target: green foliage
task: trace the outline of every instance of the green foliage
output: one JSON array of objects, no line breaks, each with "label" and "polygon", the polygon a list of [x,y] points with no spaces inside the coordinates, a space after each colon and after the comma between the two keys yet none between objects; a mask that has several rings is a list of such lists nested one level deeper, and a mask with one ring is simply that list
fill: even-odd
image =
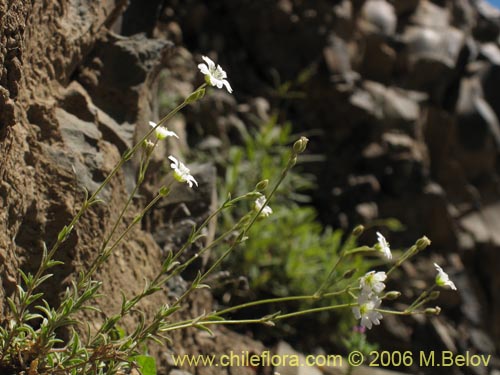
[{"label": "green foliage", "polygon": [[[267,179],[271,181],[280,175],[282,167],[290,156],[291,130],[291,123],[277,124],[277,119],[274,115],[269,122],[260,125],[255,129],[248,131],[244,128],[239,130],[243,143],[239,145],[229,145],[228,150],[224,155],[218,155],[217,159],[224,170],[224,178],[220,186],[221,197],[225,197],[228,193],[236,195],[248,190],[248,187],[253,185],[262,180]],[[280,184],[275,199],[282,203],[291,199],[297,202],[307,202],[311,200],[305,192],[314,187],[314,177],[303,170],[299,173],[291,171],[288,174],[287,179]]]},{"label": "green foliage", "polygon": [[[304,164],[299,164],[296,169],[290,171],[285,181],[281,184],[271,205],[274,213],[265,220],[255,222],[253,235],[245,241],[243,249],[227,260],[226,267],[234,275],[243,275],[248,278],[251,298],[283,297],[295,295],[310,295],[315,293],[339,258],[340,251],[356,248],[356,240],[351,237],[346,241],[345,232],[323,226],[317,219],[317,211],[310,203],[308,192],[315,186],[314,177],[304,172]],[[280,167],[288,157],[292,138],[290,124],[278,124],[274,116],[269,122],[242,133],[243,144],[239,145],[232,145],[226,157],[216,159],[225,161],[222,166],[223,172],[219,190],[227,194],[239,195],[247,188],[264,179],[274,180],[281,174]],[[351,280],[343,280],[343,275],[350,270],[355,269],[357,274],[364,274],[374,263],[369,260],[361,261],[361,257],[353,257],[339,264],[329,283],[337,288],[345,287]],[[336,331],[330,333],[349,335],[355,322],[349,311],[335,313]],[[235,209],[225,214],[220,231],[224,232],[230,229],[241,214]],[[335,303],[344,303],[352,297],[345,294],[322,299],[316,305],[324,306]],[[310,305],[310,300],[279,307],[282,312],[286,312],[290,309],[303,309]],[[325,313],[316,317],[326,323],[332,322],[332,314]],[[272,310],[263,308],[262,313],[271,313]],[[308,335],[302,331],[299,335]]]},{"label": "green foliage", "polygon": [[137,365],[139,370],[142,375],[155,375],[157,374],[156,367],[156,362],[154,358],[150,356],[144,355],[140,355],[132,357],[132,359]]},{"label": "green foliage", "polygon": [[246,242],[244,251],[240,252],[233,258],[235,264],[231,264],[230,269],[250,277],[252,291],[258,289],[268,291],[277,296],[284,296],[294,294],[310,294],[315,292],[318,287],[323,281],[336,260],[342,241],[343,232],[339,230],[334,231],[330,228],[324,228],[316,219],[316,210],[309,206],[300,206],[293,203],[286,205],[273,204],[274,213],[267,221],[255,223],[255,235]]}]

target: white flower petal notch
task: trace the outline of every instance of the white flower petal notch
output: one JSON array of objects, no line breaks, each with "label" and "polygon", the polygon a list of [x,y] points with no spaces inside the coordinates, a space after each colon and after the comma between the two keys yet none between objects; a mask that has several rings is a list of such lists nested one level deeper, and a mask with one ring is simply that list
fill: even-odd
[{"label": "white flower petal notch", "polygon": [[205,81],[212,86],[215,86],[220,89],[224,86],[230,94],[233,91],[229,83],[226,78],[227,78],[226,72],[222,69],[220,65],[216,66],[214,62],[209,58],[203,55],[202,58],[206,64],[202,63],[198,65],[199,70],[205,75]]},{"label": "white flower petal notch", "polygon": [[434,265],[438,273],[435,280],[437,285],[442,287],[444,286],[448,286],[453,290],[457,290],[457,289],[453,281],[450,280],[448,275],[438,264],[434,263]]},{"label": "white flower petal notch", "polygon": [[377,236],[377,240],[378,242],[376,245],[377,250],[378,250],[383,253],[386,258],[390,260],[392,259],[392,254],[390,249],[389,244],[385,238],[380,232],[376,232]]},{"label": "white flower petal notch", "polygon": [[360,278],[360,287],[363,293],[368,294],[372,293],[376,294],[380,294],[384,290],[386,286],[383,282],[386,280],[387,276],[385,272],[380,272],[370,271]]},{"label": "white flower petal notch", "polygon": [[153,122],[154,121],[149,121],[149,125],[154,128],[155,128],[155,134],[158,140],[163,140],[168,137],[175,137],[179,139],[178,135],[174,132],[169,130],[165,127],[160,125],[161,126],[157,126],[157,123]]},{"label": "white flower petal notch", "polygon": [[190,169],[186,167],[183,163],[171,155],[167,158],[172,162],[170,166],[174,171],[174,178],[179,182],[186,182],[191,189],[194,183],[198,187],[198,184],[194,177],[190,173]]},{"label": "white flower petal notch", "polygon": [[266,201],[266,196],[262,195],[256,199],[254,203],[253,208],[255,212],[260,212],[259,218],[265,218],[269,216],[273,213],[273,211],[271,207],[267,205],[264,206],[264,205]]},{"label": "white flower petal notch", "polygon": [[360,319],[360,325],[369,329],[371,329],[373,325],[380,325],[380,320],[384,317],[380,312],[376,310],[381,304],[381,299],[377,295],[365,293],[361,293],[358,299],[358,305],[352,308],[353,313],[356,319]]}]

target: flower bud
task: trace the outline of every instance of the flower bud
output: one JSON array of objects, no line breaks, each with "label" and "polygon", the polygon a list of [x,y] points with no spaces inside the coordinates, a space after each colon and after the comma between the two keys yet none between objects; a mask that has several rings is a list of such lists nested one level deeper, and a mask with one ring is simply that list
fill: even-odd
[{"label": "flower bud", "polygon": [[430,300],[435,300],[439,298],[440,294],[440,292],[438,291],[433,291],[427,299]]},{"label": "flower bud", "polygon": [[343,279],[349,279],[354,275],[357,270],[358,269],[351,269],[347,271],[343,274]]},{"label": "flower bud", "polygon": [[256,184],[255,190],[260,191],[265,190],[267,188],[269,181],[270,180],[267,179],[263,180]]},{"label": "flower bud", "polygon": [[429,308],[425,309],[425,314],[430,315],[439,315],[441,311],[441,308],[437,306],[434,308]]},{"label": "flower bud", "polygon": [[155,146],[154,143],[149,140],[146,139],[142,144],[143,147],[146,152],[147,153],[151,153]]},{"label": "flower bud", "polygon": [[159,191],[159,195],[163,197],[167,196],[170,192],[170,189],[165,186],[162,186]]},{"label": "flower bud", "polygon": [[400,297],[401,295],[402,294],[398,291],[388,291],[383,298],[387,300],[394,300]]},{"label": "flower bud", "polygon": [[416,245],[418,251],[421,251],[427,248],[431,243],[431,241],[425,236],[423,236],[423,237],[417,240]]},{"label": "flower bud", "polygon": [[293,155],[290,159],[288,163],[289,165],[289,167],[293,167],[296,164],[297,160],[297,156],[295,155]]},{"label": "flower bud", "polygon": [[205,94],[205,88],[202,88],[192,93],[186,98],[185,102],[189,104],[194,102],[203,98]]},{"label": "flower bud", "polygon": [[305,150],[307,146],[307,144],[309,140],[307,138],[302,136],[301,138],[294,143],[293,148],[294,152],[297,154],[303,153]]},{"label": "flower bud", "polygon": [[365,228],[363,225],[358,225],[353,229],[352,234],[353,236],[358,237],[364,232]]}]

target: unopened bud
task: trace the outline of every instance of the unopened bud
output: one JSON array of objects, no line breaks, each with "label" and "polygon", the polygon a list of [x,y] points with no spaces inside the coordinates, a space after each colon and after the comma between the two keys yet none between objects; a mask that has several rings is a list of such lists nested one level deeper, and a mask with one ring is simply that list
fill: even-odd
[{"label": "unopened bud", "polygon": [[402,294],[398,291],[390,291],[385,294],[384,299],[389,300],[393,300],[398,299],[401,295]]},{"label": "unopened bud", "polygon": [[295,155],[293,155],[289,161],[289,166],[292,167],[296,164],[297,160],[297,156]]},{"label": "unopened bud", "polygon": [[429,295],[428,300],[435,300],[439,298],[440,294],[440,292],[438,291],[434,291]]},{"label": "unopened bud", "polygon": [[437,306],[433,308],[429,308],[425,309],[425,314],[430,315],[439,315],[441,311],[441,308]]},{"label": "unopened bud", "polygon": [[346,271],[343,275],[343,279],[349,279],[354,275],[357,270],[358,269],[353,269]]},{"label": "unopened bud", "polygon": [[186,98],[185,102],[189,104],[190,103],[192,103],[204,97],[205,93],[205,89],[203,88],[200,89],[192,93]]},{"label": "unopened bud", "polygon": [[423,236],[423,237],[417,240],[416,245],[418,251],[421,251],[427,248],[431,243],[431,241],[425,236]]},{"label": "unopened bud", "polygon": [[307,146],[309,139],[303,136],[301,138],[294,143],[293,148],[294,152],[297,154],[303,153],[305,150]]},{"label": "unopened bud", "polygon": [[239,223],[240,227],[245,225],[249,223],[252,217],[251,215],[246,215],[241,219],[240,219]]},{"label": "unopened bud", "polygon": [[150,152],[154,149],[155,146],[153,142],[149,140],[145,139],[142,145],[145,151],[149,153]]},{"label": "unopened bud", "polygon": [[170,192],[170,189],[165,186],[162,186],[159,191],[159,195],[163,197],[167,196]]},{"label": "unopened bud", "polygon": [[269,182],[268,179],[264,179],[266,180],[263,180],[256,184],[255,190],[260,191],[265,190],[267,187]]},{"label": "unopened bud", "polygon": [[358,225],[353,229],[352,234],[353,236],[358,237],[364,232],[365,228],[363,225]]}]

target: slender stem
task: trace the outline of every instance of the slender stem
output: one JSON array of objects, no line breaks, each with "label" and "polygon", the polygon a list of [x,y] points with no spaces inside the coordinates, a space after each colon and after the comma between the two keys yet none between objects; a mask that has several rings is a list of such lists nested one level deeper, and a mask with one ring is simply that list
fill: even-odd
[{"label": "slender stem", "polygon": [[98,252],[98,256],[94,259],[92,263],[89,267],[89,271],[85,273],[83,277],[78,281],[78,286],[81,287],[96,270],[99,265],[102,261],[104,257],[102,256],[108,244],[111,240],[119,225],[124,215],[136,194],[140,186],[144,180],[146,170],[148,168],[152,153],[156,146],[158,142],[158,138],[156,138],[152,148],[143,152],[141,159],[139,171],[136,183],[126,202],[114,224],[110,232],[103,242]]},{"label": "slender stem", "polygon": [[336,309],[353,307],[359,305],[356,303],[348,303],[346,304],[328,306],[315,308],[298,311],[291,313],[280,315],[279,315],[273,319],[276,320],[280,320],[287,319],[293,317],[304,315],[312,313],[327,311],[336,310]]},{"label": "slender stem", "polygon": [[343,251],[339,254],[339,256],[336,262],[330,271],[328,275],[318,289],[315,294],[319,297],[320,297],[322,293],[328,286],[332,277],[333,276],[336,269],[341,262],[345,255]]},{"label": "slender stem", "polygon": [[[235,311],[246,308],[267,304],[283,302],[303,300],[318,300],[318,296],[314,294],[310,295],[292,296],[285,297],[265,299],[256,301],[253,301],[234,306],[215,312],[212,316],[219,316]],[[342,294],[347,292],[351,288],[349,287],[339,291],[326,293],[321,296],[322,298],[329,297]]]},{"label": "slender stem", "polygon": [[404,316],[416,314],[425,314],[425,311],[407,311],[409,310],[401,311],[392,310],[382,309],[375,309],[375,311],[377,311],[381,313],[391,314],[396,315],[400,315]]},{"label": "slender stem", "polygon": [[430,287],[430,288],[425,291],[423,291],[417,299],[407,308],[406,307],[406,311],[411,311],[419,307],[426,302],[426,298],[432,293],[430,292],[434,291],[437,287],[436,283]]},{"label": "slender stem", "polygon": [[[172,270],[171,271],[168,276],[165,277],[163,283],[167,282],[175,276],[179,274],[183,271],[193,262],[210,249],[216,246],[230,234],[234,232],[237,228],[238,224],[232,227],[232,228],[221,235],[207,246],[202,249],[194,255],[189,259],[177,267]],[[155,279],[156,282],[163,273],[159,273]]]},{"label": "slender stem", "polygon": [[202,320],[194,319],[186,322],[182,322],[182,324],[175,324],[161,330],[165,332],[192,327],[198,325],[202,326],[213,325],[224,325],[247,324],[259,324],[276,321],[307,314],[333,310],[357,306],[357,303],[347,303],[349,304],[344,304],[329,306],[314,308],[281,315],[277,315],[273,317],[264,317],[256,319],[228,320]]},{"label": "slender stem", "polygon": [[101,252],[107,245],[111,239],[123,217],[139,188],[144,179],[144,176],[147,169],[148,168],[151,155],[158,142],[158,138],[156,138],[152,148],[151,152],[145,151],[141,159],[139,171],[136,183],[126,202],[119,215],[112,229],[103,243],[99,252]]},{"label": "slender stem", "polygon": [[218,208],[218,209],[208,216],[206,220],[200,225],[190,237],[183,245],[179,251],[173,256],[172,261],[172,262],[178,259],[182,254],[188,247],[192,242],[194,238],[196,238],[200,233],[203,228],[216,216],[226,207],[223,204],[222,206]]},{"label": "slender stem", "polygon": [[233,199],[225,202],[206,218],[202,224],[192,233],[187,241],[183,245],[179,251],[175,254],[171,260],[172,263],[177,260],[192,243],[192,242],[209,223],[213,219],[221,212],[225,209],[238,202],[249,197],[253,192],[251,192]]},{"label": "slender stem", "polygon": [[388,278],[392,272],[393,272],[399,267],[408,259],[415,254],[418,250],[416,245],[413,245],[405,252],[389,270],[386,274]]},{"label": "slender stem", "polygon": [[144,215],[146,213],[147,213],[154,204],[163,197],[161,194],[157,194],[150,202],[132,222],[118,238],[108,250],[110,254],[114,249],[128,233],[140,220]]},{"label": "slender stem", "polygon": [[[336,262],[330,271],[327,277],[320,286],[315,294],[319,296],[327,288],[330,283],[333,276],[338,266],[345,257],[347,256],[365,252],[370,252],[375,250],[374,248],[366,246],[361,246],[348,251],[346,247],[343,247]],[[353,236],[352,236],[345,242],[350,242]]]},{"label": "slender stem", "polygon": [[364,253],[376,251],[377,250],[372,247],[366,246],[361,246],[345,252],[345,255],[352,255],[362,253]]}]

